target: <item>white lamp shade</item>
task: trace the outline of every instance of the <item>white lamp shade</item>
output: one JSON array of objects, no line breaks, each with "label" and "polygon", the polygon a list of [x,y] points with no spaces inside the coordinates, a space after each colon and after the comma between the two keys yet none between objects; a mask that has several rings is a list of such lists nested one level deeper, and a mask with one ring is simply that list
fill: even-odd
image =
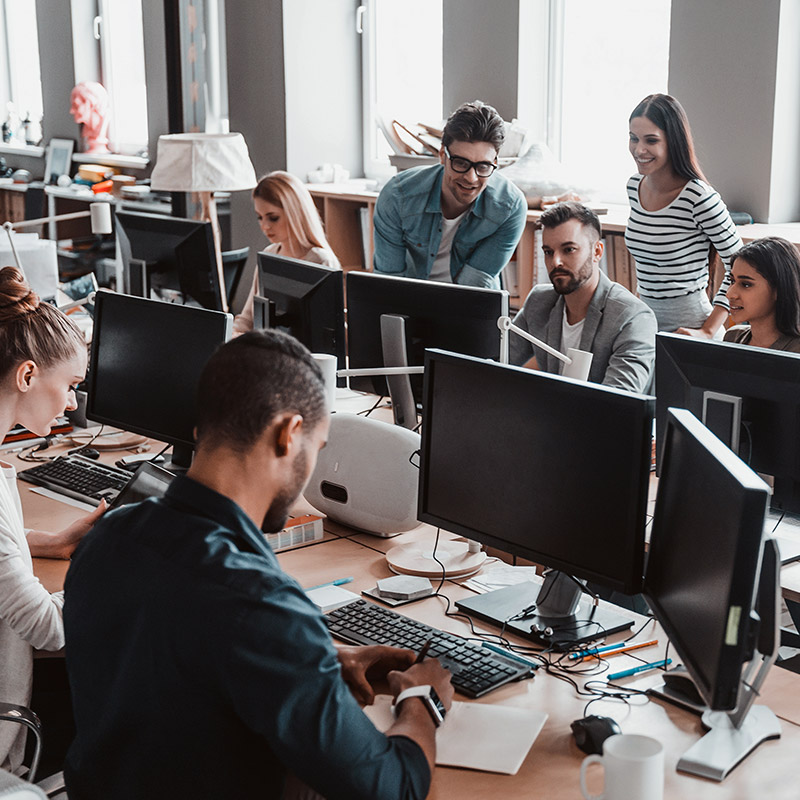
[{"label": "white lamp shade", "polygon": [[235,191],[252,189],[257,182],[255,173],[244,138],[240,133],[217,134],[209,133],[186,133],[159,136],[156,165],[151,176],[151,188],[155,190],[180,192]]}]

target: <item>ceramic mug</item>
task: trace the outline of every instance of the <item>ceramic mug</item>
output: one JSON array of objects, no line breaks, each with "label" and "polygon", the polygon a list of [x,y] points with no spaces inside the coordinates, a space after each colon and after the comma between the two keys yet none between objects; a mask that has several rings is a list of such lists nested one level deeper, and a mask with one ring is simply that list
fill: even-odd
[{"label": "ceramic mug", "polygon": [[338,361],[335,355],[320,353],[313,353],[312,356],[322,371],[328,401],[329,411],[335,410],[336,397],[337,369]]},{"label": "ceramic mug", "polygon": [[[582,794],[586,800],[663,800],[664,770],[664,749],[660,742],[650,737],[636,734],[617,734],[606,739],[603,745],[603,755],[590,755],[583,760],[580,772],[580,782]],[[585,781],[587,768],[594,763],[602,764],[604,771],[604,788],[602,795],[592,795],[588,792]]]}]

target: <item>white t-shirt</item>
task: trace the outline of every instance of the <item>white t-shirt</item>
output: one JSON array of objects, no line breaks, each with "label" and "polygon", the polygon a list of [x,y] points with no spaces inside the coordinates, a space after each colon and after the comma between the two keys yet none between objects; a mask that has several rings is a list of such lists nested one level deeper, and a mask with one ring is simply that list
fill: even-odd
[{"label": "white t-shirt", "polygon": [[[561,352],[566,356],[568,348],[580,349],[580,342],[585,321],[585,317],[581,320],[573,325],[569,324],[567,318],[567,310],[565,304],[562,321],[562,329]],[[563,374],[565,363],[561,361],[560,374]]]},{"label": "white t-shirt", "polygon": [[468,208],[460,215],[452,219],[448,219],[443,216],[441,220],[442,228],[442,234],[438,251],[430,272],[428,278],[431,280],[451,283],[452,279],[450,269],[450,253],[455,235],[459,225],[469,210]]},{"label": "white t-shirt", "polygon": [[[30,702],[33,661],[33,648],[57,650],[64,646],[62,614],[63,593],[49,594],[33,574],[31,556],[22,522],[21,506],[13,467],[2,465],[0,469],[0,698],[5,702],[26,705]],[[0,728],[0,766],[14,772],[22,761],[26,729],[22,726],[5,723]]]}]

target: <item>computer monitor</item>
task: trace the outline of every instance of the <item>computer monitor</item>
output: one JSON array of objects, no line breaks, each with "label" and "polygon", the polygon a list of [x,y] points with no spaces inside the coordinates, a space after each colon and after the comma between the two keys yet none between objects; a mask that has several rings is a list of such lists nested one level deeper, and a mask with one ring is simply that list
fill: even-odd
[{"label": "computer monitor", "polygon": [[[741,460],[686,409],[668,409],[665,420],[662,463],[644,583],[645,596],[710,710],[732,713],[708,720],[713,731],[687,754],[677,768],[720,780],[748,751],[733,750],[749,738],[754,729],[764,734],[759,721],[772,715],[763,707],[750,707],[778,650],[779,562],[773,539],[762,545],[763,524],[770,488]],[[765,730],[774,732],[774,720]]]},{"label": "computer monitor", "polygon": [[800,437],[800,355],[731,343],[699,340],[674,334],[660,333],[656,335],[656,431],[657,461],[660,473],[667,408],[685,408],[692,412],[727,444],[756,472],[775,477],[771,505],[776,510],[800,513],[800,459],[797,454]]},{"label": "computer monitor", "polygon": [[458,602],[458,606],[499,625],[535,603],[538,612],[507,623],[505,628],[561,649],[631,626],[633,619],[581,601],[581,590],[571,576],[630,594],[641,590],[654,398],[530,370],[434,350],[426,352],[421,465],[419,491],[419,519],[561,572],[562,578],[551,573],[540,593],[537,584],[528,583]]},{"label": "computer monitor", "polygon": [[345,368],[345,331],[344,318],[343,273],[340,269],[264,252],[258,254],[259,280],[260,290],[255,302],[254,323],[255,328],[278,328],[294,336],[312,352],[336,355],[340,369]]},{"label": "computer monitor", "polygon": [[232,316],[226,313],[144,299],[100,290],[97,294],[88,383],[87,416],[91,419],[173,444],[172,466],[185,469],[190,463],[194,444],[195,392],[202,369],[216,348],[230,338],[232,330]]},{"label": "computer monitor", "polygon": [[[500,356],[500,333],[497,322],[499,317],[508,315],[508,293],[501,290],[462,286],[437,282],[352,271],[347,274],[348,344],[349,368],[357,369],[393,366],[385,364],[380,318],[384,315],[400,316],[405,320],[406,354],[408,366],[423,366],[425,348],[435,348],[477,357],[498,360]],[[351,378],[351,388],[382,395],[388,394],[386,379],[382,377]],[[423,383],[421,376],[410,377],[416,403],[422,403]]]},{"label": "computer monitor", "polygon": [[162,215],[130,212],[116,212],[116,231],[123,268],[124,288],[131,295],[147,298],[167,299],[173,302],[192,303],[214,310],[223,310],[218,269],[211,223]]}]

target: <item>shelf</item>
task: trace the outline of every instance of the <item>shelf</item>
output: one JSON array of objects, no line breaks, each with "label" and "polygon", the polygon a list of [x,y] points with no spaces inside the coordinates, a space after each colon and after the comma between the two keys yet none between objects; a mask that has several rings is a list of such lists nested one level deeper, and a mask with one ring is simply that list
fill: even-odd
[{"label": "shelf", "polygon": [[31,145],[16,145],[0,144],[0,155],[16,155],[40,158],[44,156],[45,148]]},{"label": "shelf", "polygon": [[80,164],[91,164],[95,163],[105,166],[143,170],[147,168],[149,164],[149,159],[137,156],[113,154],[114,153],[75,153],[72,157],[72,162]]}]

